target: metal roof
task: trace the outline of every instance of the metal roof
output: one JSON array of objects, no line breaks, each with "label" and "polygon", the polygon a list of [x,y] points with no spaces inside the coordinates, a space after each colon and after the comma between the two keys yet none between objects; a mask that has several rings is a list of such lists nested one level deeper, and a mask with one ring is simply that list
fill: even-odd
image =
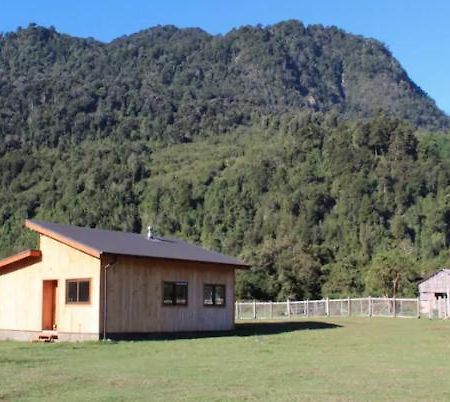
[{"label": "metal roof", "polygon": [[99,257],[103,254],[112,254],[156,258],[180,260],[229,265],[245,268],[250,266],[236,259],[177,239],[155,236],[149,240],[145,235],[133,233],[89,228],[70,225],[58,224],[36,220],[27,220],[25,225],[30,229],[59,241],[94,256]]}]

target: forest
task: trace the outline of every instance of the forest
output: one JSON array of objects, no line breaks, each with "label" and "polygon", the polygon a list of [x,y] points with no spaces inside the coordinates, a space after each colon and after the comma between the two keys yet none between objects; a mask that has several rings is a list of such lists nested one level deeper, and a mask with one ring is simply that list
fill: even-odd
[{"label": "forest", "polygon": [[176,236],[237,257],[253,265],[251,271],[238,273],[236,294],[239,299],[278,300],[363,295],[415,295],[417,280],[449,262],[450,230],[450,158],[449,119],[408,76],[383,43],[353,35],[333,27],[307,26],[293,20],[271,26],[241,27],[223,36],[212,36],[199,29],[179,29],[171,26],[157,27],[105,44],[92,39],[74,38],[34,24],[0,36],[0,258],[36,244],[36,237],[22,227],[25,217],[93,227],[141,232],[151,223],[161,235]]}]

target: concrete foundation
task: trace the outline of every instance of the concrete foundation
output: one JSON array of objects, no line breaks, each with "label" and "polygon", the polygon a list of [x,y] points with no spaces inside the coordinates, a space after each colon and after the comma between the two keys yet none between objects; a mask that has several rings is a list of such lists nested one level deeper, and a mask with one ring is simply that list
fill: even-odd
[{"label": "concrete foundation", "polygon": [[[39,335],[41,335],[42,331],[11,330],[6,330],[0,329],[0,341],[19,341],[30,342],[38,339]],[[97,341],[101,338],[98,333],[72,333],[58,332],[58,341],[67,342],[93,341]]]}]

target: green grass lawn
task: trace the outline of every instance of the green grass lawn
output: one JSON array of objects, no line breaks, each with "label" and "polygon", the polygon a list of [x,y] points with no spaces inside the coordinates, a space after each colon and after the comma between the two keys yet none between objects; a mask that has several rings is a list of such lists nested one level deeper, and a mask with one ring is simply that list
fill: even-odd
[{"label": "green grass lawn", "polygon": [[36,344],[9,342],[0,342],[0,400],[164,400],[200,400],[209,401],[242,400],[276,401],[289,400],[450,400],[450,322],[409,319],[345,318],[275,323],[238,324],[235,332],[226,336],[191,339],[159,340],[131,342]]}]

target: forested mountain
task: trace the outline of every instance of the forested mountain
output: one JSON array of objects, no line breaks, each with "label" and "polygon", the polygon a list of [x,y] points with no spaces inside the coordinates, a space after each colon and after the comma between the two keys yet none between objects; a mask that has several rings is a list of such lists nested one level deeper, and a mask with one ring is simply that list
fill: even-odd
[{"label": "forested mountain", "polygon": [[348,34],[338,29],[313,26],[306,28],[298,22],[290,21],[267,27],[246,27],[234,30],[224,36],[212,36],[198,29],[178,29],[171,26],[157,27],[105,44],[89,39],[79,39],[59,34],[55,30],[34,26],[4,35],[0,40],[0,149],[19,147],[23,144],[54,147],[62,143],[78,143],[86,138],[95,139],[108,137],[159,140],[165,143],[187,142],[198,136],[220,135],[238,126],[304,110],[321,111],[335,111],[340,117],[365,118],[382,109],[394,116],[408,120],[416,127],[447,128],[450,120],[435,106],[433,101],[416,86],[386,48],[379,42]]},{"label": "forested mountain", "polygon": [[242,298],[282,299],[358,294],[412,294],[417,278],[448,260],[450,228],[450,143],[445,132],[449,127],[449,118],[416,86],[386,48],[377,41],[348,34],[336,28],[306,27],[294,20],[267,27],[242,27],[222,36],[212,36],[198,29],[178,29],[172,26],[156,27],[106,44],[90,39],[74,38],[34,25],[0,37],[0,256],[33,244],[35,237],[21,228],[23,218],[34,217],[65,223],[138,231],[152,222],[161,234],[176,235],[242,258],[254,265],[253,270],[239,276],[237,295]]}]

